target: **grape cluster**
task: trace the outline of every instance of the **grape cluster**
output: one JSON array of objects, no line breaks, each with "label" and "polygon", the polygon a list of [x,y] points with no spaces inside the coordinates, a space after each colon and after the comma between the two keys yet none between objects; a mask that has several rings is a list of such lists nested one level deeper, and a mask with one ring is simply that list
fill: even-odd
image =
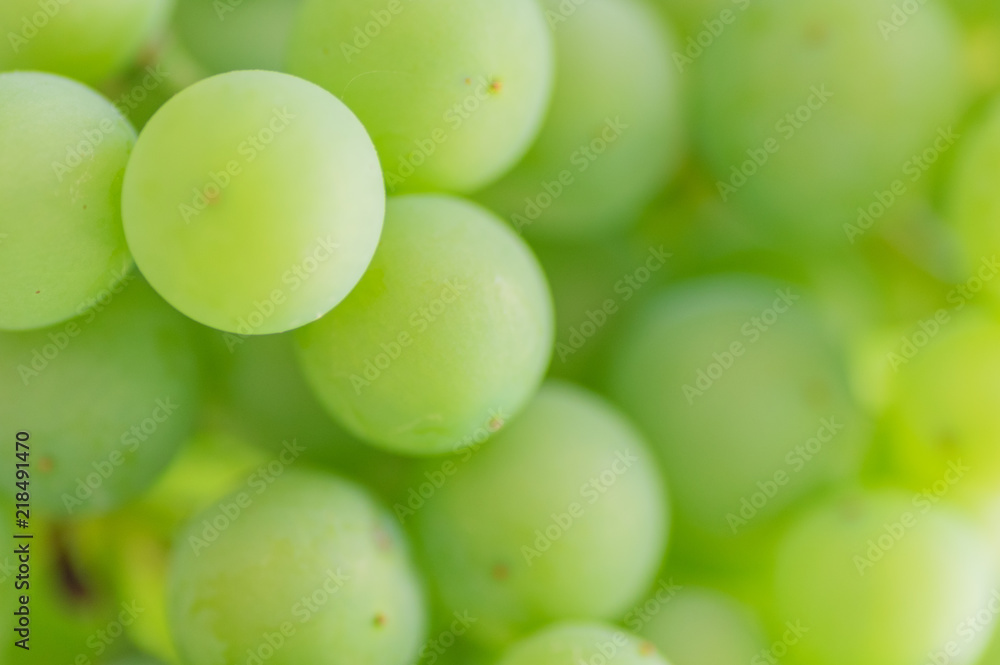
[{"label": "grape cluster", "polygon": [[0,0],[0,374],[0,592],[2,665],[1000,665],[1000,13],[994,0]]}]

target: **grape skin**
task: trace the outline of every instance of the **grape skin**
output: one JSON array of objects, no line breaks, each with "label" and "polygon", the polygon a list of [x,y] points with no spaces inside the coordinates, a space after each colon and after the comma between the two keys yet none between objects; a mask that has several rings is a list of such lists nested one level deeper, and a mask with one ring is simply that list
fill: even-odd
[{"label": "grape skin", "polygon": [[429,191],[470,192],[497,178],[522,156],[539,130],[551,90],[553,71],[552,43],[540,8],[534,0],[422,0],[418,2],[388,3],[383,0],[305,0],[292,35],[287,63],[290,72],[318,83],[343,100],[361,118],[378,148],[390,193]]},{"label": "grape skin", "polygon": [[621,414],[599,398],[570,384],[551,382],[545,385],[527,409],[492,439],[454,460],[458,470],[447,478],[414,517],[427,568],[446,608],[466,608],[479,619],[469,632],[469,638],[494,648],[552,621],[566,619],[610,619],[619,617],[646,591],[663,556],[671,518],[664,483],[645,442]]},{"label": "grape skin", "polygon": [[46,327],[85,312],[101,292],[126,277],[133,264],[122,232],[120,204],[122,174],[135,140],[135,131],[107,100],[81,84],[59,76],[32,72],[0,73],[0,142],[4,147],[0,164],[0,329],[17,330]]},{"label": "grape skin", "polygon": [[775,588],[780,622],[791,620],[809,629],[792,648],[792,657],[819,665],[834,665],[848,662],[863,665],[904,665],[925,662],[931,652],[942,652],[950,641],[961,646],[947,661],[959,665],[975,663],[993,629],[974,631],[971,639],[962,631],[963,624],[989,605],[996,584],[995,565],[983,538],[964,518],[942,506],[923,509],[908,493],[894,489],[850,493],[805,511],[783,539],[775,565]]},{"label": "grape skin", "polygon": [[[191,431],[200,412],[200,375],[189,322],[166,305],[144,282],[138,281],[123,286],[120,293],[108,292],[109,302],[66,324],[36,331],[0,333],[0,419],[27,431],[37,443],[33,452],[32,509],[62,517],[104,512],[135,497],[157,479]],[[0,469],[13,478],[13,455],[0,457]],[[13,483],[3,489],[14,492]]]},{"label": "grape skin", "polygon": [[37,70],[55,73],[93,85],[124,69],[146,43],[166,24],[174,0],[57,0],[43,3],[36,0],[5,0],[0,5],[0,32],[4,37],[5,47],[0,49],[0,70]]},{"label": "grape skin", "polygon": [[390,199],[382,241],[366,276],[346,300],[326,317],[296,333],[302,369],[322,403],[339,422],[361,439],[394,452],[416,456],[446,453],[469,443],[472,434],[515,416],[539,386],[551,353],[553,330],[551,299],[545,277],[527,246],[488,211],[461,199],[437,195],[412,195]]},{"label": "grape skin", "polygon": [[[422,591],[402,537],[391,517],[355,484],[323,473],[289,470],[264,489],[229,496],[189,523],[176,539],[170,575],[168,604],[172,631],[182,657],[191,665],[224,665],[249,658],[249,653],[272,654],[267,661],[273,665],[320,663],[327,665],[409,665],[423,639],[425,619]],[[236,506],[244,504],[239,515],[220,522],[224,505]],[[208,532],[205,520],[223,525],[215,538]],[[282,637],[281,646],[268,649],[267,635],[275,643]]]},{"label": "grape skin", "polygon": [[[571,5],[560,0],[547,0],[546,7],[556,49],[557,76],[552,102],[538,138],[522,161],[499,181],[476,196],[529,238],[592,239],[622,231],[638,219],[639,214],[673,173],[679,163],[683,147],[679,80],[668,59],[675,40],[659,16],[642,2],[631,0],[595,0]],[[573,12],[563,16],[565,6],[573,6]]]},{"label": "grape skin", "polygon": [[658,653],[653,645],[613,626],[596,623],[568,622],[554,625],[512,645],[505,653],[497,665],[584,665],[602,663],[610,665],[670,665],[666,659]]},{"label": "grape skin", "polygon": [[140,269],[156,290],[177,309],[205,325],[241,335],[278,333],[315,321],[341,301],[357,283],[375,252],[384,214],[384,191],[374,148],[360,123],[334,96],[301,79],[276,72],[246,71],[218,75],[194,84],[167,102],[147,124],[137,143],[125,175],[122,206],[126,237]]}]

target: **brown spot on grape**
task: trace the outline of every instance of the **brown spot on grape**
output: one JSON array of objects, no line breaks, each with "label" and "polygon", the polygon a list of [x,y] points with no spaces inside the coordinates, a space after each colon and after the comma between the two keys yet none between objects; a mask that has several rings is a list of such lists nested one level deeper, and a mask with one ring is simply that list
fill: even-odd
[{"label": "brown spot on grape", "polygon": [[819,46],[825,43],[829,36],[829,31],[827,25],[820,23],[813,23],[806,27],[804,35],[806,40],[810,45]]},{"label": "brown spot on grape", "polygon": [[381,628],[381,627],[385,626],[387,622],[387,618],[385,614],[381,613],[377,613],[374,618],[373,621],[374,626]]},{"label": "brown spot on grape", "polygon": [[657,650],[655,646],[651,642],[647,641],[640,642],[639,649],[638,649],[641,656],[647,657],[655,654]]},{"label": "brown spot on grape", "polygon": [[502,91],[503,85],[501,81],[495,79],[490,82],[489,88],[491,93],[496,94],[500,93]]},{"label": "brown spot on grape", "polygon": [[48,457],[44,456],[39,459],[38,466],[39,470],[43,472],[47,472],[52,470],[54,466],[53,461]]},{"label": "brown spot on grape", "polygon": [[493,578],[499,581],[503,581],[509,578],[510,572],[509,567],[504,564],[498,564],[493,567],[492,574]]},{"label": "brown spot on grape", "polygon": [[471,85],[472,81],[472,79],[467,77],[464,81],[466,85]]},{"label": "brown spot on grape", "polygon": [[376,529],[374,533],[374,537],[377,548],[381,551],[386,552],[392,550],[393,543],[389,534],[384,529]]}]

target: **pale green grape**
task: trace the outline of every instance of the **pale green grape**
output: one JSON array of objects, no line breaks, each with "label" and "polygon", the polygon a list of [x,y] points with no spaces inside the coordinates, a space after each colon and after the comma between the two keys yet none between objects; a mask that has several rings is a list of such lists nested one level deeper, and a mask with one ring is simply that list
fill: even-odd
[{"label": "pale green grape", "polygon": [[552,46],[543,15],[535,0],[432,0],[387,2],[383,0],[305,0],[290,41],[288,71],[320,84],[343,100],[360,118],[376,143],[390,192],[437,190],[469,192],[497,178],[523,155],[539,129],[551,89],[553,63]]},{"label": "pale green grape", "polygon": [[0,70],[37,70],[51,72],[93,84],[124,69],[145,43],[164,25],[172,7],[172,0],[5,0],[0,5],[0,31],[4,43],[0,48]]},{"label": "pale green grape", "polygon": [[891,209],[895,202],[918,192],[928,180],[927,169],[952,147],[957,137],[952,128],[966,92],[962,75],[958,32],[950,13],[934,0],[919,4],[919,10],[894,19],[895,0],[764,0],[752,3],[687,65],[697,81],[696,138],[716,177],[718,194],[723,200],[755,212],[753,220],[784,243],[809,242],[829,250],[849,245],[843,228],[861,218],[860,208]]},{"label": "pale green grape", "polygon": [[608,619],[620,617],[648,588],[664,554],[669,518],[665,488],[653,458],[642,438],[618,412],[596,397],[569,384],[547,383],[524,412],[492,439],[453,461],[455,469],[415,513],[417,528],[431,575],[446,608],[467,608],[478,621],[469,630],[470,639],[497,647],[550,621],[565,619]]},{"label": "pale green grape", "polygon": [[975,663],[993,629],[995,613],[979,629],[974,617],[989,606],[996,586],[995,568],[982,537],[962,518],[941,507],[924,507],[906,492],[886,491],[853,493],[820,506],[804,514],[783,540],[775,568],[779,621],[796,626],[795,638],[787,640],[796,659],[816,665],[910,665],[915,663],[946,662],[955,665]]},{"label": "pale green grape", "polygon": [[282,70],[289,36],[295,15],[302,0],[242,0],[238,2],[220,2],[216,0],[178,0],[173,22],[174,28],[178,36],[195,57],[213,73],[245,69]]},{"label": "pale green grape", "polygon": [[933,501],[947,496],[952,499],[983,499],[995,493],[1000,479],[1000,450],[996,445],[1000,432],[1000,415],[994,405],[1000,395],[1000,326],[986,313],[968,308],[943,320],[928,318],[893,340],[894,346],[882,358],[889,380],[887,430],[892,462],[909,484]]},{"label": "pale green grape", "polygon": [[0,163],[0,329],[23,329],[44,327],[85,312],[91,300],[116,281],[124,278],[132,265],[125,243],[120,214],[121,179],[136,136],[133,129],[108,101],[79,83],[55,75],[19,72],[0,74],[0,144],[4,147]]},{"label": "pale green grape", "polygon": [[522,162],[496,184],[479,195],[482,201],[497,210],[517,228],[531,235],[554,237],[590,237],[622,229],[631,224],[676,167],[681,153],[681,114],[676,73],[668,60],[674,41],[654,11],[638,0],[590,0],[584,4],[551,0],[545,2],[556,47],[557,75],[552,104],[538,138]]},{"label": "pale green grape", "polygon": [[228,665],[257,657],[273,665],[320,663],[327,665],[410,665],[423,638],[425,617],[421,590],[403,539],[392,518],[355,484],[316,472],[289,472],[261,490],[244,489],[219,501],[219,505],[194,518],[176,540],[169,582],[169,612],[173,634],[183,660],[190,665]]},{"label": "pale green grape", "polygon": [[298,333],[303,370],[321,400],[338,421],[364,440],[400,453],[419,455],[444,453],[469,444],[475,434],[515,415],[538,387],[552,349],[552,306],[545,278],[527,246],[488,211],[459,199],[435,195],[413,195],[390,199],[383,238],[368,273],[346,300],[329,315]]},{"label": "pale green grape", "polygon": [[613,626],[598,623],[568,622],[551,626],[511,646],[497,665],[670,665],[653,645]]},{"label": "pale green grape", "polygon": [[[0,333],[0,419],[12,439],[17,430],[30,434],[32,509],[61,516],[108,510],[145,490],[168,464],[180,443],[187,437],[199,412],[199,374],[188,321],[169,308],[145,283],[138,282],[106,291],[86,315],[60,325],[38,331]],[[0,459],[0,468],[7,477],[14,478],[14,452]],[[8,493],[16,491],[13,482],[3,488]]]},{"label": "pale green grape", "polygon": [[302,79],[274,72],[248,71],[222,74],[197,83],[171,99],[150,119],[137,143],[125,175],[122,203],[126,237],[139,267],[155,289],[181,312],[206,325],[243,335],[282,332],[316,320],[341,301],[357,283],[375,251],[384,212],[384,193],[374,148],[360,123],[335,97]]},{"label": "pale green grape", "polygon": [[765,527],[794,502],[818,488],[856,473],[867,442],[868,422],[851,397],[838,355],[813,307],[808,293],[793,285],[749,276],[727,275],[700,279],[673,287],[647,303],[618,343],[618,353],[612,367],[611,390],[619,402],[646,432],[663,459],[682,523],[695,537],[679,539],[681,547],[696,547],[700,536],[715,538],[702,553],[712,557],[728,554],[728,542]]},{"label": "pale green grape", "polygon": [[658,608],[639,632],[656,645],[672,665],[749,665],[768,645],[763,628],[751,609],[723,593],[705,588],[685,587]]}]

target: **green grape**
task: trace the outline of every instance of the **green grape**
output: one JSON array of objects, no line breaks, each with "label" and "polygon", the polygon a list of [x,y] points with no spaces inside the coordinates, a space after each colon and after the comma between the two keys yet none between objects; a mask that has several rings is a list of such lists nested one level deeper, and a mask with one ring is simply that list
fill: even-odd
[{"label": "green grape", "polygon": [[673,40],[654,11],[638,0],[590,0],[584,4],[546,0],[556,48],[557,75],[552,104],[536,142],[521,163],[500,181],[480,194],[481,200],[530,236],[565,238],[592,237],[622,229],[631,224],[677,166],[681,152],[681,114],[676,73],[668,62]]},{"label": "green grape", "polygon": [[245,435],[271,454],[279,454],[291,444],[302,462],[338,471],[360,481],[383,497],[395,500],[397,491],[405,485],[411,473],[411,461],[384,452],[360,442],[333,421],[307,383],[297,360],[292,337],[284,335],[233,338],[232,365],[228,378],[230,403],[234,418]]},{"label": "green grape", "polygon": [[[33,537],[13,539],[10,528],[14,515],[14,502],[6,498],[2,504],[3,519],[0,534],[5,550],[0,556],[0,628],[5,636],[0,651],[0,663],[7,665],[55,665],[103,661],[96,656],[111,656],[123,650],[122,626],[141,614],[142,608],[130,600],[118,604],[108,591],[106,581],[99,566],[83,552],[90,525],[85,523],[56,524],[32,515],[27,529],[17,529],[16,533]],[[21,597],[27,597],[28,635],[16,633],[23,615]],[[29,561],[27,579],[20,569],[19,547],[28,547]],[[27,651],[14,644],[27,637]]]},{"label": "green grape", "polygon": [[0,164],[0,330],[40,328],[81,314],[102,291],[125,277],[132,265],[122,229],[120,211],[121,179],[135,139],[134,130],[107,100],[83,85],[58,76],[39,73],[19,72],[0,74],[0,143],[4,148]]},{"label": "green grape", "polygon": [[126,237],[138,265],[153,287],[176,308],[202,324],[242,335],[282,332],[316,320],[341,301],[359,280],[375,251],[384,213],[384,193],[374,148],[359,121],[336,98],[304,80],[276,72],[246,71],[218,75],[191,86],[167,102],[148,123],[136,145],[125,175],[122,203]]},{"label": "green grape", "polygon": [[262,452],[240,440],[214,429],[202,429],[185,445],[160,478],[140,499],[105,517],[105,531],[102,538],[101,556],[112,578],[114,588],[119,600],[135,600],[145,610],[125,628],[132,643],[174,665],[181,665],[171,637],[166,613],[167,577],[171,541],[177,529],[197,513],[215,504],[219,496],[231,492],[234,487],[250,488],[259,479],[279,476],[283,469],[270,466],[278,457],[267,458]]},{"label": "green grape", "polygon": [[249,69],[282,70],[292,24],[302,0],[242,0],[238,2],[218,2],[214,0],[178,0],[174,18],[174,29],[186,48],[212,73]]},{"label": "green grape", "polygon": [[845,225],[874,225],[885,210],[919,191],[929,178],[923,175],[958,139],[950,125],[957,120],[965,94],[958,32],[950,13],[934,0],[921,3],[918,12],[897,16],[897,0],[766,0],[750,3],[700,54],[683,63],[696,78],[696,141],[713,170],[720,199],[753,211],[752,223],[761,225],[774,239],[797,248],[803,243],[829,251],[850,246]]},{"label": "green grape", "polygon": [[497,665],[669,665],[668,661],[656,651],[655,646],[613,626],[597,623],[567,622],[553,625],[511,646]]},{"label": "green grape", "polygon": [[515,415],[541,382],[552,349],[552,305],[544,275],[526,245],[489,212],[463,200],[437,195],[413,195],[390,199],[383,238],[368,273],[344,303],[320,321],[299,331],[300,359],[307,378],[326,407],[346,427],[367,442],[410,456],[444,453],[468,444],[471,434]]},{"label": "green grape", "polygon": [[177,538],[170,573],[168,605],[172,631],[182,658],[190,665],[224,665],[258,658],[273,665],[320,663],[327,665],[410,665],[424,634],[425,613],[419,582],[409,560],[406,545],[391,516],[378,507],[365,492],[350,482],[315,472],[286,473],[261,491],[242,490],[220,501],[218,506],[193,519]]},{"label": "green grape", "polygon": [[51,72],[93,84],[124,69],[141,48],[166,22],[172,7],[172,0],[5,0],[0,6],[0,33],[7,44],[0,51],[0,70],[37,70]]},{"label": "green grape", "polygon": [[749,665],[767,646],[764,630],[751,610],[726,594],[706,588],[685,587],[658,608],[639,632],[656,645],[672,665]]},{"label": "green grape", "polygon": [[305,0],[291,37],[288,59],[289,71],[320,84],[343,100],[359,117],[372,136],[380,156],[390,192],[440,190],[470,192],[497,178],[522,156],[539,130],[551,90],[553,65],[552,46],[543,14],[535,0],[421,0]]},{"label": "green grape", "polygon": [[428,567],[445,607],[467,609],[478,620],[469,630],[470,639],[495,647],[557,619],[607,619],[620,616],[648,588],[664,554],[669,518],[665,488],[653,458],[642,438],[618,412],[595,396],[569,384],[548,383],[525,411],[482,447],[469,449],[452,463],[455,468],[414,516]]},{"label": "green grape", "polygon": [[662,458],[675,497],[679,522],[692,536],[677,540],[684,547],[708,546],[697,553],[713,557],[733,551],[732,542],[766,527],[794,502],[818,488],[856,473],[867,443],[868,423],[850,394],[837,352],[804,289],[757,277],[729,275],[704,278],[672,287],[648,303],[619,340],[610,380],[612,394],[646,432]]},{"label": "green grape", "polygon": [[946,318],[927,317],[900,338],[893,339],[892,351],[880,357],[889,377],[887,420],[887,433],[893,466],[911,486],[935,500],[943,498],[978,501],[995,493],[1000,479],[1000,451],[996,444],[1000,431],[1000,416],[994,402],[1000,395],[1000,327],[990,315],[969,308],[957,314],[946,314]]},{"label": "green grape", "polygon": [[[39,331],[0,333],[0,418],[11,441],[18,430],[30,434],[32,509],[62,516],[109,510],[145,490],[168,464],[180,443],[188,436],[199,412],[199,373],[188,322],[164,304],[146,284],[139,282],[107,291],[88,314],[61,325]],[[14,454],[0,458],[0,469],[7,477],[14,478]],[[11,482],[5,492],[17,491]]]},{"label": "green grape", "polygon": [[967,275],[979,271],[988,292],[995,297],[1000,293],[1000,280],[993,279],[998,270],[996,255],[1000,252],[1000,232],[995,221],[1000,213],[1000,196],[992,185],[996,177],[1000,177],[1000,160],[997,156],[1000,145],[1000,103],[994,103],[964,140],[950,178],[948,220],[958,234],[963,247],[967,265]]},{"label": "green grape", "polygon": [[967,521],[941,507],[922,506],[914,497],[896,489],[848,494],[806,512],[783,539],[775,566],[775,583],[779,619],[793,630],[785,642],[794,658],[815,665],[910,665],[916,663],[946,662],[955,665],[975,663],[994,627],[996,612],[981,626],[975,616],[989,607],[996,594],[995,568],[982,537]]}]

